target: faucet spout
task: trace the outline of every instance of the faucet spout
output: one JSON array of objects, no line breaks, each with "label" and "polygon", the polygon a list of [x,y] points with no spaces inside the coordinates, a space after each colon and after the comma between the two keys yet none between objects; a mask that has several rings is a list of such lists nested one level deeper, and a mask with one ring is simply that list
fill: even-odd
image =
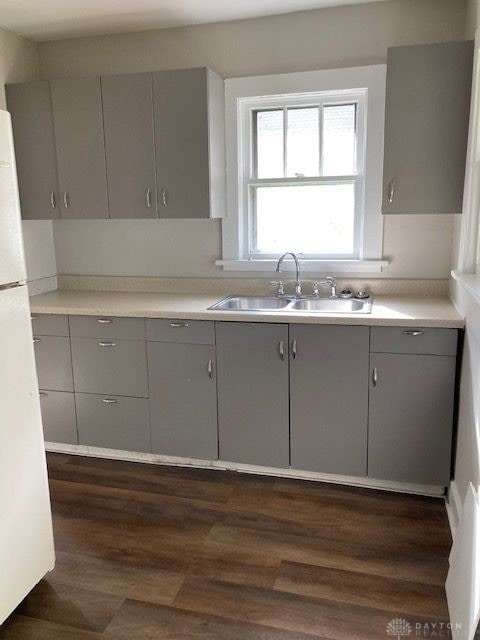
[{"label": "faucet spout", "polygon": [[281,272],[281,269],[283,262],[287,256],[291,256],[295,263],[296,271],[295,294],[298,297],[302,295],[302,291],[301,274],[300,264],[298,258],[296,254],[292,252],[285,252],[279,259],[277,263],[276,270],[277,273]]}]

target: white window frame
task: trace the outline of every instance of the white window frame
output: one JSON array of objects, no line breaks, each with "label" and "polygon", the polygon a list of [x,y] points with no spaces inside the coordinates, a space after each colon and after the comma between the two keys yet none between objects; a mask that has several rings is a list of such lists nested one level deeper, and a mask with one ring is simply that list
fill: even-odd
[{"label": "white window frame", "polygon": [[[319,272],[378,273],[389,262],[382,259],[383,221],[381,214],[386,64],[373,66],[233,79],[226,80],[227,195],[227,217],[222,221],[223,259],[215,263],[228,271],[271,271],[278,257],[271,254],[249,255],[250,244],[248,234],[250,229],[247,180],[251,179],[252,155],[252,110],[282,105],[299,106],[314,102],[358,103],[357,132],[364,140],[364,153],[357,156],[357,171],[364,179],[354,176],[357,185],[356,200],[360,213],[356,218],[355,257],[323,256],[320,260],[316,256],[302,255],[304,269]],[[332,182],[331,178],[304,178],[305,182]]]}]

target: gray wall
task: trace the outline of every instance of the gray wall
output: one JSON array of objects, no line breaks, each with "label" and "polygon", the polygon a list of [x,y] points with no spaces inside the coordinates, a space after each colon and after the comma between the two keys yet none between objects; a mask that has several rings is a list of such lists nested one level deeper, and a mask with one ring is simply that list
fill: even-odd
[{"label": "gray wall", "polygon": [[[464,38],[466,18],[466,0],[393,0],[387,2],[348,6],[257,19],[117,35],[81,38],[39,44],[41,74],[46,78],[208,65],[226,77],[384,63],[388,46],[459,39]],[[219,221],[113,221],[53,222],[59,273],[155,275],[222,276],[223,272],[212,263],[221,256],[220,227]],[[449,278],[454,216],[392,216],[385,221],[384,253],[393,261],[383,276],[402,278]]]}]

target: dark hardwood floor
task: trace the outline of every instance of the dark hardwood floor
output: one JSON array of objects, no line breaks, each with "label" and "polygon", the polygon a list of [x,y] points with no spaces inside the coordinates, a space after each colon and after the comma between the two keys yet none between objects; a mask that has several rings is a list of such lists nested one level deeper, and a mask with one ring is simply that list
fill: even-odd
[{"label": "dark hardwood floor", "polygon": [[451,539],[443,501],[309,482],[261,477],[218,471],[182,469],[52,454],[48,456],[57,556],[56,569],[41,582],[0,629],[1,640],[306,640],[316,638],[335,640],[387,639],[386,625],[394,618],[403,618],[413,626],[421,623],[425,638],[431,635],[425,625],[449,621],[444,590]]}]

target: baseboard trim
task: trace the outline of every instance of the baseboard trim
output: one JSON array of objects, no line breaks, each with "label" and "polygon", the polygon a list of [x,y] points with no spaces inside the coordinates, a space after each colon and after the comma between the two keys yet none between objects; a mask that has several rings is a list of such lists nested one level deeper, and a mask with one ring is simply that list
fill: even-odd
[{"label": "baseboard trim", "polygon": [[80,445],[71,445],[45,442],[46,451],[52,452],[86,456],[160,465],[231,471],[250,474],[306,480],[393,492],[435,497],[442,497],[445,493],[445,487],[432,485],[419,485],[411,483],[386,481],[305,471],[267,467],[215,460],[204,460],[166,456],[148,453],[142,453],[123,451]]}]

